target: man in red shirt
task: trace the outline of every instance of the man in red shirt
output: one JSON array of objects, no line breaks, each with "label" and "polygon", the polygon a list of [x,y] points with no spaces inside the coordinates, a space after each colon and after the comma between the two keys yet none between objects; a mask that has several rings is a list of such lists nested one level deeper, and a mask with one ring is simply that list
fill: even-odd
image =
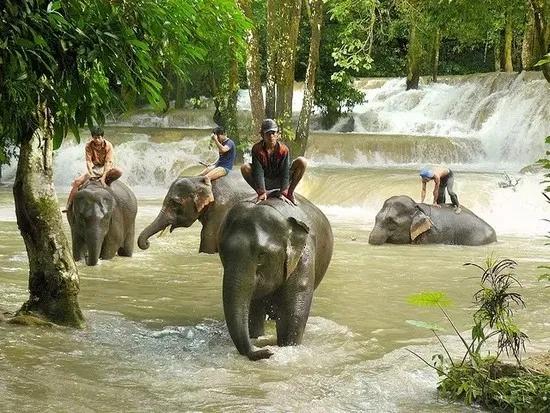
[{"label": "man in red shirt", "polygon": [[109,185],[121,176],[123,171],[113,166],[113,146],[108,140],[104,139],[104,132],[102,128],[98,127],[91,127],[91,140],[85,145],[85,152],[87,172],[77,178],[73,181],[71,190],[68,197],[66,209],[62,212],[66,212],[71,207],[73,199],[79,188],[89,180],[99,180],[103,186]]},{"label": "man in red shirt", "polygon": [[252,147],[252,164],[242,164],[241,171],[244,178],[258,194],[256,204],[268,198],[268,190],[270,195],[276,192],[278,196],[285,200],[297,205],[294,196],[294,191],[304,174],[308,163],[304,157],[298,157],[290,164],[290,155],[289,148],[278,140],[280,136],[277,123],[271,119],[265,119],[262,123],[260,134],[263,139]]}]

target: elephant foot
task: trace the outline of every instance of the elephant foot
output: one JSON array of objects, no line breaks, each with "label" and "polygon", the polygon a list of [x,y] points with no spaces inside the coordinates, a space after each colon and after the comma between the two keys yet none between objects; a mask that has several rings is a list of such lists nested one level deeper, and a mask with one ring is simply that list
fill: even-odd
[{"label": "elephant foot", "polygon": [[258,349],[260,350],[250,351],[247,355],[247,356],[251,361],[255,361],[263,359],[267,359],[271,357],[274,353],[271,350],[267,349]]}]

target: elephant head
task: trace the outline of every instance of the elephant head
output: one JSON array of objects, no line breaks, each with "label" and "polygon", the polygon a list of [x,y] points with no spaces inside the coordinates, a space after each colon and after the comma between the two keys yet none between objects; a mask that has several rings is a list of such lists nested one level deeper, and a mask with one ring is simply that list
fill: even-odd
[{"label": "elephant head", "polygon": [[189,227],[199,218],[209,204],[214,201],[211,183],[208,177],[196,176],[198,177],[184,177],[176,179],[171,185],[165,198],[160,212],[154,221],[142,231],[138,239],[138,246],[142,249],[146,249],[150,246],[148,239],[153,235],[161,231],[170,225],[170,232],[179,227]]},{"label": "elephant head", "polygon": [[281,286],[296,269],[304,251],[310,231],[305,223],[293,217],[286,217],[275,209],[268,205],[255,205],[250,202],[242,202],[230,210],[222,227],[219,241],[220,257],[224,268],[223,283],[223,300],[225,317],[230,335],[239,352],[252,360],[268,358],[273,354],[268,350],[255,348],[250,341],[251,333],[250,326],[255,318],[263,324],[266,312],[252,313],[251,302],[269,296]]},{"label": "elephant head", "polygon": [[74,199],[71,209],[69,210],[68,217],[71,228],[73,244],[73,258],[78,261],[84,256],[86,257],[86,264],[92,266],[97,264],[105,237],[109,231],[114,210],[116,205],[116,201],[112,193],[109,189],[102,187],[98,182],[90,182],[86,187],[78,191]]},{"label": "elephant head", "polygon": [[370,235],[369,240],[369,244],[379,245],[384,243],[403,244],[407,244],[416,240],[419,236],[432,228],[433,224],[431,220],[414,200],[406,196],[395,196],[386,200],[382,208],[376,216],[374,227]]}]

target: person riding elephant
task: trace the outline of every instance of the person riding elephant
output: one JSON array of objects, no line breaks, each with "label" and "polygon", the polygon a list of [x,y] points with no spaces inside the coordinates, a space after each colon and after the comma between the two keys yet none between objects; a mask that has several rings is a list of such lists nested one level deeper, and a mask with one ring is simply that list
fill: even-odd
[{"label": "person riding elephant", "polygon": [[153,222],[143,229],[138,238],[138,247],[144,250],[150,248],[149,238],[159,232],[170,226],[170,232],[179,227],[189,227],[198,219],[202,225],[199,252],[213,254],[218,252],[218,231],[222,221],[229,209],[236,203],[242,200],[251,198],[255,196],[255,192],[248,186],[239,173],[231,172],[222,179],[217,179],[211,182],[207,176],[196,176],[180,177],[172,183],[164,199],[161,210]]},{"label": "person riding elephant", "polygon": [[110,186],[104,186],[97,180],[90,180],[75,194],[72,205],[67,214],[68,220],[71,228],[73,256],[76,262],[86,256],[86,264],[92,266],[97,264],[99,258],[104,259],[112,259],[116,254],[131,257],[133,253],[135,228],[135,220],[137,212],[137,199],[129,187],[120,181],[112,182]]},{"label": "person riding elephant", "polygon": [[312,301],[314,291],[324,277],[332,256],[333,238],[331,226],[325,215],[307,199],[300,197],[298,206],[294,206],[279,198],[270,198],[258,204],[251,200],[238,203],[230,209],[220,229],[219,250],[223,268],[223,301],[226,323],[231,337],[238,351],[252,360],[268,358],[273,354],[267,349],[258,349],[251,342],[250,338],[256,338],[264,334],[264,324],[267,313],[276,320],[277,342],[279,346],[299,345],[302,340]]},{"label": "person riding elephant", "polygon": [[369,238],[369,243],[375,245],[386,243],[401,244],[425,244],[434,243],[464,245],[483,245],[496,241],[496,233],[492,227],[472,212],[463,206],[461,214],[456,214],[454,209],[448,205],[443,205],[436,207],[427,204],[417,203],[410,197],[402,195],[389,198],[385,201],[383,206],[376,216],[374,227]]},{"label": "person riding elephant", "polygon": [[122,171],[118,168],[113,166],[114,158],[113,144],[104,138],[104,131],[100,126],[95,126],[90,129],[91,135],[91,139],[87,143],[85,147],[85,155],[87,172],[81,175],[74,180],[71,187],[64,212],[68,212],[72,205],[73,200],[78,190],[90,180],[98,180],[104,186],[109,186],[113,182],[122,176]]}]

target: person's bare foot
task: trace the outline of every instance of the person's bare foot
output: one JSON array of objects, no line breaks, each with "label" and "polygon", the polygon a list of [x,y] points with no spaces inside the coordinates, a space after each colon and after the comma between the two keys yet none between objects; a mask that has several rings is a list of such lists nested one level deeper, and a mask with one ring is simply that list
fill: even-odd
[{"label": "person's bare foot", "polygon": [[460,214],[462,210],[461,207],[457,206],[456,208],[455,206],[455,214]]}]

